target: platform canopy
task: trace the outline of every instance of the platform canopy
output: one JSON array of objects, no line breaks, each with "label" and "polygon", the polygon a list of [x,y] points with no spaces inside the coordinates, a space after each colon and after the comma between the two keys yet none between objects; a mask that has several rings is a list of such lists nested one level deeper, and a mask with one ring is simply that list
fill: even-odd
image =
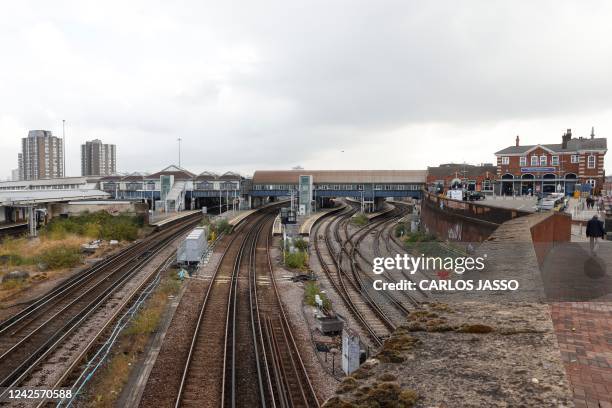
[{"label": "platform canopy", "polygon": [[68,190],[38,190],[0,191],[0,205],[9,206],[14,206],[38,204],[54,202],[63,202],[79,200],[108,199],[111,194],[98,190],[70,189]]},{"label": "platform canopy", "polygon": [[313,175],[313,183],[318,183],[379,184],[392,183],[396,184],[409,183],[426,183],[427,170],[259,170],[254,173],[253,180],[253,184],[297,184],[300,175]]}]

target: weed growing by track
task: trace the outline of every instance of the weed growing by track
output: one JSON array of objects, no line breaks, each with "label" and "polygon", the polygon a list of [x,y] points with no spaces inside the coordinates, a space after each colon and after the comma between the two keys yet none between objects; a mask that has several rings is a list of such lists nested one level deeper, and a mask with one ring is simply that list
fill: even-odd
[{"label": "weed growing by track", "polygon": [[308,257],[306,253],[302,251],[291,252],[285,251],[285,265],[290,268],[299,269],[306,269],[308,262]]},{"label": "weed growing by track", "polygon": [[359,226],[365,226],[369,221],[368,217],[364,214],[362,213],[360,213],[351,218],[351,222],[356,225]]},{"label": "weed growing by track", "polygon": [[313,282],[306,282],[304,290],[304,297],[305,303],[311,306],[316,306],[315,300],[317,294],[323,300],[323,308],[327,310],[331,310],[331,302],[328,298],[326,294],[321,291],[317,283]]}]

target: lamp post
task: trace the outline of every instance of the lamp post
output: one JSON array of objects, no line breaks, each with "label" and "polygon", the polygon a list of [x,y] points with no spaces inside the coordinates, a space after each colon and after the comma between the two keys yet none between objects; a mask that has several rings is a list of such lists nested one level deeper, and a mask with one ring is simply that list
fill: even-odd
[{"label": "lamp post", "polygon": [[179,169],[181,166],[181,146],[182,138],[179,137],[177,140],[178,141],[179,149],[179,158],[178,163]]},{"label": "lamp post", "polygon": [[62,145],[63,165],[63,172],[62,177],[65,177],[67,172],[66,171],[66,149],[65,130],[65,119],[63,119],[62,122]]}]

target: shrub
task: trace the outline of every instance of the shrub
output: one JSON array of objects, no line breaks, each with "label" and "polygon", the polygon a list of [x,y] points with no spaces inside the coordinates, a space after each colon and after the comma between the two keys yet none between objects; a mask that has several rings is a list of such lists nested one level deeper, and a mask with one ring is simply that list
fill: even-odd
[{"label": "shrub", "polygon": [[144,216],[119,215],[115,216],[103,211],[93,213],[85,212],[80,215],[67,218],[54,218],[44,229],[42,233],[52,239],[64,239],[67,234],[73,234],[98,239],[135,240],[138,236],[138,229],[144,226]]},{"label": "shrub", "polygon": [[400,237],[405,235],[409,232],[408,231],[406,224],[402,223],[399,223],[395,228],[394,233],[395,237]]},{"label": "shrub", "polygon": [[231,231],[232,227],[227,220],[228,219],[222,219],[216,222],[215,229],[218,235],[219,234],[229,234]]},{"label": "shrub", "polygon": [[292,253],[287,251],[285,253],[285,265],[290,268],[300,269],[304,269],[307,264],[307,256],[305,252],[296,252]]},{"label": "shrub", "polygon": [[306,252],[308,248],[308,243],[303,239],[302,238],[298,238],[293,241],[294,245],[298,250]]}]

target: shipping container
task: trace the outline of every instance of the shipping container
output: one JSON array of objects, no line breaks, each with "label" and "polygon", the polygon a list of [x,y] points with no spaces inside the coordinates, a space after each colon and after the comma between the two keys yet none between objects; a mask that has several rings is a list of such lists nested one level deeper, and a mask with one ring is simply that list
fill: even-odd
[{"label": "shipping container", "polygon": [[186,237],[177,250],[177,263],[184,265],[190,265],[199,263],[208,249],[208,227],[197,227]]}]

